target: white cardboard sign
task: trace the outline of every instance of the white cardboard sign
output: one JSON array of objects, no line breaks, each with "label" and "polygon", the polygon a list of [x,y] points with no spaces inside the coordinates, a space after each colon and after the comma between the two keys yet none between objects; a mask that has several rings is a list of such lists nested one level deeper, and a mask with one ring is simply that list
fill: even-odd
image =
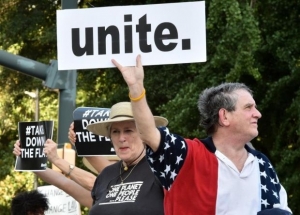
[{"label": "white cardboard sign", "polygon": [[59,10],[57,12],[57,37],[58,59],[58,70],[64,70],[79,69],[102,68],[114,67],[110,59],[115,59],[124,66],[132,66],[136,65],[135,59],[138,54],[141,54],[143,65],[149,65],[172,64],[202,62],[206,62],[206,38],[205,15],[205,1],[192,2],[128,6],[100,7],[96,8]]},{"label": "white cardboard sign", "polygon": [[81,215],[81,212],[80,205],[74,198],[70,196],[62,190],[52,185],[47,185],[45,186],[41,186],[37,188],[39,192],[45,194],[48,199],[49,203],[49,209],[44,213],[47,215]]}]

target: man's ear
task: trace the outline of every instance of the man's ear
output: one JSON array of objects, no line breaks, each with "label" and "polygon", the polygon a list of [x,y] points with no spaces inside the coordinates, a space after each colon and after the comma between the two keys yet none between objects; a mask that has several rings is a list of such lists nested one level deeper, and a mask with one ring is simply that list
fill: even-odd
[{"label": "man's ear", "polygon": [[228,115],[228,111],[226,109],[222,108],[220,109],[218,115],[219,113],[219,125],[223,127],[227,126],[231,123],[229,123]]}]

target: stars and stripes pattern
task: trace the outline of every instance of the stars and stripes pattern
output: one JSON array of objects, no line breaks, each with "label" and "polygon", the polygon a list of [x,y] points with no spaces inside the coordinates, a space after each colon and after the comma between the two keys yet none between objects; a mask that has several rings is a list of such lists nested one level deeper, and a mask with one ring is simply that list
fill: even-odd
[{"label": "stars and stripes pattern", "polygon": [[250,149],[247,150],[253,151],[252,152],[258,160],[260,172],[261,192],[261,208],[262,210],[266,209],[270,209],[276,207],[276,205],[280,205],[280,200],[279,193],[281,188],[279,180],[275,171],[272,165],[267,157],[261,153],[258,152]]},{"label": "stars and stripes pattern", "polygon": [[179,136],[174,134],[170,134],[168,128],[164,127],[163,130],[160,130],[162,134],[166,136],[164,144],[159,145],[163,148],[157,151],[163,151],[157,157],[152,155],[154,155],[153,151],[149,148],[147,148],[148,160],[150,164],[151,169],[156,176],[158,177],[161,182],[164,189],[168,190],[171,188],[172,184],[176,178],[176,177],[182,166],[187,153],[186,148],[186,144],[184,140]]},{"label": "stars and stripes pattern", "polygon": [[[154,152],[148,147],[147,149],[148,161],[152,170],[161,182],[164,189],[168,191],[171,189],[172,185],[183,165],[187,154],[187,144],[184,138],[178,135],[169,132],[168,128],[164,127],[160,127],[159,130],[161,134],[161,142],[158,150]],[[255,156],[258,160],[260,172],[261,192],[261,210],[268,209],[272,208],[278,204],[280,204],[279,193],[281,186],[278,179],[277,175],[272,166],[269,160],[266,156],[261,153],[246,146],[247,151]],[[213,143],[211,137],[209,141],[201,140],[201,142],[205,145],[206,149],[212,153],[215,153],[216,149]],[[199,158],[199,165],[201,165],[201,158]]]}]

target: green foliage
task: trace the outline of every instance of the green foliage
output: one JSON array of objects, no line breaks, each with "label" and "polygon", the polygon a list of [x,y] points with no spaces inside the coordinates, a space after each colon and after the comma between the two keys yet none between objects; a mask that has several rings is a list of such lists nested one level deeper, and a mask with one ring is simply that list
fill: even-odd
[{"label": "green foliage", "polygon": [[[254,55],[258,48],[260,43],[260,32],[257,21],[253,13],[253,9],[246,2],[244,3],[234,0],[223,1],[219,0],[212,0],[209,5],[208,10],[207,26],[208,42],[208,51],[209,63],[215,67],[212,68],[222,68],[225,74],[225,81],[240,81],[241,77],[247,75],[257,80],[259,80],[261,76],[258,71],[255,64]],[[221,71],[216,71],[219,73],[224,73]]]},{"label": "green foliage", "polygon": [[[145,86],[147,90],[147,99],[154,114],[164,115],[170,120],[169,128],[186,137],[202,137],[206,134],[199,127],[199,114],[197,108],[198,94],[207,87],[225,82],[244,82],[253,89],[255,98],[263,117],[259,123],[259,136],[253,140],[254,146],[269,156],[279,175],[281,181],[289,194],[289,204],[295,215],[300,213],[300,192],[297,188],[300,181],[299,171],[300,97],[300,51],[299,22],[300,6],[298,1],[266,0],[262,1],[216,0],[207,0],[206,4],[207,50],[207,63],[192,64],[149,66],[145,67]],[[22,121],[31,121],[34,117],[34,101],[24,94],[25,90],[29,91],[40,90],[40,120],[54,119],[57,124],[57,93],[42,88],[41,81],[14,71],[0,67],[0,162],[1,166],[0,175],[0,195],[4,197],[0,201],[1,214],[9,214],[8,210],[11,198],[18,189],[31,189],[33,177],[31,173],[13,172],[14,158],[11,153],[14,141],[18,138],[17,133],[17,122]],[[42,0],[1,0],[0,5],[0,48],[46,64],[52,59],[56,59],[56,10],[60,8],[60,1]],[[116,69],[78,70],[77,89],[77,106],[88,106],[109,107],[113,104],[120,101],[128,101],[128,91],[122,77]],[[122,5],[132,5],[174,2],[175,1],[139,0],[124,1],[81,0],[79,6],[83,8]],[[88,210],[84,207],[83,214],[88,214]],[[81,162],[77,160],[77,165],[82,166]]]},{"label": "green foliage", "polygon": [[257,58],[260,59],[260,70],[264,81],[257,86],[258,95],[260,102],[260,108],[263,114],[263,117],[260,123],[260,129],[261,133],[257,145],[269,155],[278,172],[279,176],[289,195],[289,204],[294,214],[300,214],[300,209],[299,205],[300,199],[300,194],[296,188],[299,183],[299,157],[300,153],[299,124],[300,115],[299,96],[300,71],[299,62],[300,52],[298,48],[300,44],[299,31],[298,25],[300,21],[299,12],[299,2],[274,1],[268,0],[266,1],[257,3],[257,16],[259,21],[263,39],[261,48],[257,54]]},{"label": "green foliage", "polygon": [[33,179],[33,173],[18,172],[14,172],[13,169],[14,162],[14,158],[13,156],[9,156],[8,155],[8,150],[10,153],[10,155],[13,155],[11,154],[13,147],[13,143],[11,143],[6,145],[2,144],[0,146],[0,158],[1,156],[0,164],[2,168],[1,167],[0,174],[0,194],[2,198],[0,200],[0,204],[1,214],[6,215],[10,215],[10,213],[8,209],[10,208],[10,203],[12,196],[14,196],[17,192],[25,190],[30,190],[32,189]]}]

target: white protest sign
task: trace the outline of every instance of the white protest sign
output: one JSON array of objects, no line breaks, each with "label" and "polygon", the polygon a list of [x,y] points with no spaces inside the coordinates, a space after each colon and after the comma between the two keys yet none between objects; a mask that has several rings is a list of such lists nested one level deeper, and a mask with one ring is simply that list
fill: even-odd
[{"label": "white protest sign", "polygon": [[52,185],[48,185],[46,186],[42,186],[37,188],[39,192],[45,194],[48,199],[49,203],[49,209],[44,213],[47,215],[81,215],[81,213],[80,204],[72,197],[67,194],[62,190]]},{"label": "white protest sign", "polygon": [[191,2],[129,6],[101,7],[97,8],[57,10],[57,32],[58,66],[58,70],[84,69],[97,68],[105,68],[114,67],[110,59],[115,59],[124,66],[132,66],[136,65],[135,59],[138,54],[141,54],[143,65],[175,64],[180,63],[206,62],[206,37],[205,14],[205,1]]}]

